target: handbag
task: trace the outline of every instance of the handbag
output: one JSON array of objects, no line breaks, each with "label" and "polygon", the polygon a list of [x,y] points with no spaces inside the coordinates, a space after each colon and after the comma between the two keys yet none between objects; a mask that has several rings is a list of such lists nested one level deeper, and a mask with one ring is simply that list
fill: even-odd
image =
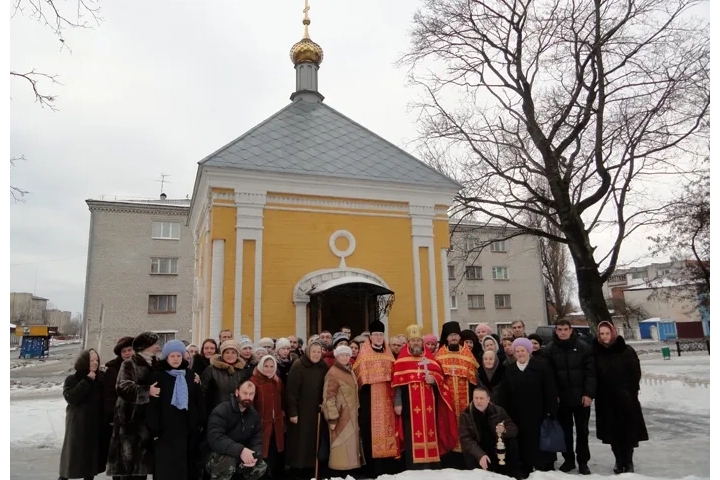
[{"label": "handbag", "polygon": [[548,417],[543,420],[540,430],[540,451],[552,453],[565,452],[566,449],[564,433],[562,427],[556,419]]}]

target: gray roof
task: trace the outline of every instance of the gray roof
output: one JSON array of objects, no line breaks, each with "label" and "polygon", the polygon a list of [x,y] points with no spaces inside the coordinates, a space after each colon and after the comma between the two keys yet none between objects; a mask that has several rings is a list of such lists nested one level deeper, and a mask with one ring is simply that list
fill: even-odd
[{"label": "gray roof", "polygon": [[429,186],[460,188],[458,183],[323,103],[297,101],[290,104],[246,133],[199,162],[202,165],[260,171],[315,175],[383,181]]}]

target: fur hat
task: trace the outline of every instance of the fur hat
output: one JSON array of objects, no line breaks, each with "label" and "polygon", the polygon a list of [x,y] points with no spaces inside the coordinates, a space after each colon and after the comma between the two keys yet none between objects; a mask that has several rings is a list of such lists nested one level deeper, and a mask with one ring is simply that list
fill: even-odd
[{"label": "fur hat", "polygon": [[284,337],[280,337],[275,343],[275,349],[278,350],[285,347],[291,348],[291,345],[290,340]]},{"label": "fur hat", "polygon": [[148,331],[140,334],[133,339],[132,344],[133,350],[138,353],[143,351],[156,344],[159,342],[159,337],[156,333]]},{"label": "fur hat", "polygon": [[122,350],[128,347],[132,347],[134,338],[130,336],[125,336],[120,338],[117,343],[113,350],[113,351],[116,356],[120,356]]},{"label": "fur hat", "polygon": [[345,341],[349,344],[349,338],[346,333],[338,332],[333,335],[332,342],[333,349],[340,341]]},{"label": "fur hat", "polygon": [[238,355],[239,355],[241,348],[241,343],[237,342],[236,340],[230,339],[229,340],[225,340],[222,344],[220,348],[220,354],[222,355],[226,350],[230,349],[235,350]]},{"label": "fur hat", "polygon": [[541,347],[543,344],[543,340],[541,336],[536,333],[531,333],[533,334],[530,334],[526,337],[530,340],[536,340],[539,344]]},{"label": "fur hat", "polygon": [[369,324],[369,332],[371,333],[378,332],[385,333],[385,326],[382,322],[378,320],[375,320]]},{"label": "fur hat", "polygon": [[336,357],[343,354],[352,355],[352,351],[350,347],[348,346],[343,345],[336,347],[334,350],[334,356]]},{"label": "fur hat", "polygon": [[533,349],[533,345],[529,339],[524,337],[522,337],[515,339],[512,343],[512,345],[513,353],[517,347],[521,347],[525,348],[528,352],[528,353],[532,353]]},{"label": "fur hat", "polygon": [[183,357],[186,352],[186,348],[182,341],[178,340],[173,340],[166,342],[162,349],[162,358],[166,360],[170,353],[180,353]]}]

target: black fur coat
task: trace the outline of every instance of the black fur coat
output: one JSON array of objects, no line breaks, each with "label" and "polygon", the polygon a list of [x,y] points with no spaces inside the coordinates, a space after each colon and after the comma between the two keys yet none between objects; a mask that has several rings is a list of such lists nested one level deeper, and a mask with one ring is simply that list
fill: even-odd
[{"label": "black fur coat", "polygon": [[114,410],[113,429],[109,451],[106,471],[107,475],[127,476],[132,475],[139,476],[152,474],[154,465],[152,448],[153,439],[146,425],[145,412],[150,400],[149,391],[153,379],[154,369],[140,354],[135,353],[131,358],[123,362],[117,377],[116,390],[118,397]]}]

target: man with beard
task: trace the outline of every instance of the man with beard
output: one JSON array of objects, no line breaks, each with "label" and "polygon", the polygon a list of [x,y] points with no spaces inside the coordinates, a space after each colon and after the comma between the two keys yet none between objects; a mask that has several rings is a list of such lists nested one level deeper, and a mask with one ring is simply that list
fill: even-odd
[{"label": "man with beard", "polygon": [[434,360],[433,356],[423,343],[422,329],[417,325],[411,325],[406,330],[408,342],[400,351],[393,368],[392,386],[395,390],[394,399],[394,409],[399,418],[397,430],[400,437],[406,468],[412,470],[441,468],[440,457],[453,449],[458,441],[457,421],[452,406],[452,397],[448,388],[444,383],[442,367]]},{"label": "man with beard", "polygon": [[236,473],[245,480],[256,480],[262,477],[267,469],[267,465],[262,459],[263,446],[262,423],[260,415],[253,407],[253,403],[256,391],[255,385],[247,379],[237,387],[235,394],[231,399],[220,404],[213,410],[209,417],[207,431],[207,441],[210,452],[206,462],[206,468],[213,480],[229,480],[237,478]]},{"label": "man with beard", "polygon": [[[460,416],[469,404],[472,390],[477,385],[477,370],[479,366],[469,346],[460,344],[461,338],[461,329],[459,323],[451,320],[443,325],[440,340],[440,347],[435,358],[442,368],[444,375],[444,383],[449,390],[455,416],[455,426],[459,425]],[[447,468],[463,469],[465,463],[461,451],[459,439],[451,451],[443,459],[443,466]]]},{"label": "man with beard", "polygon": [[400,455],[393,408],[393,391],[391,385],[393,366],[395,360],[386,343],[384,335],[385,325],[376,319],[370,325],[370,336],[362,345],[353,367],[358,382],[360,406],[359,421],[365,460],[366,460],[365,471],[368,476],[374,478],[383,474],[399,473],[399,462],[395,459]]}]

